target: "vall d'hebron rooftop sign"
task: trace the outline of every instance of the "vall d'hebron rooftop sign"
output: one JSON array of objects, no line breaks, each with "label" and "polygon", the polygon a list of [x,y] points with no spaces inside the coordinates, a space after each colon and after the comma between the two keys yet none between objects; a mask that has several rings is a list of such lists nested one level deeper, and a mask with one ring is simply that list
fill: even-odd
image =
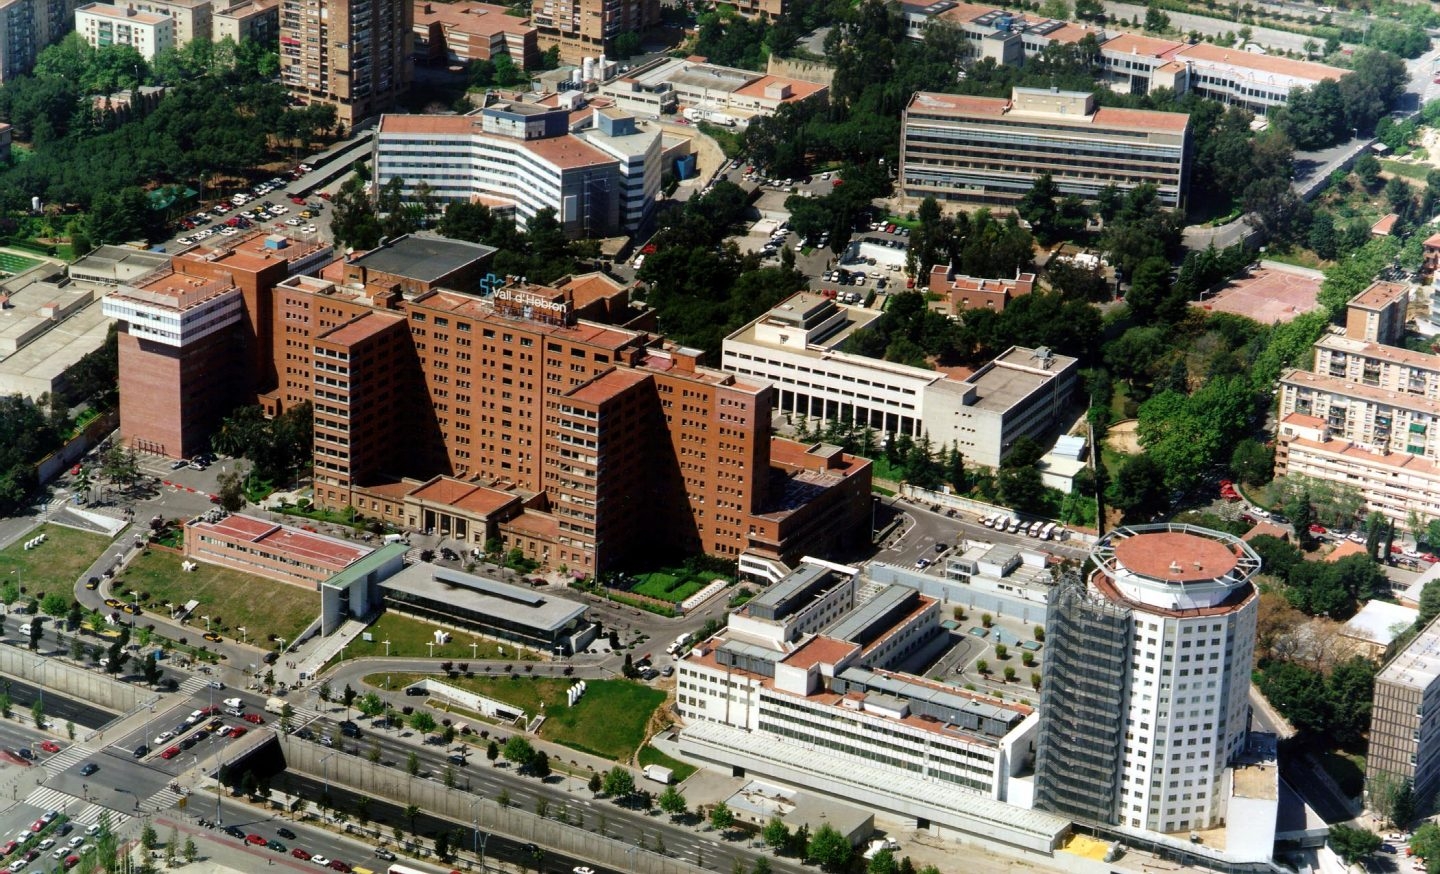
[{"label": "vall d'hebron rooftop sign", "polygon": [[532,293],[503,289],[495,291],[494,305],[497,312],[508,316],[555,325],[563,325],[571,322],[571,303],[567,300],[551,300]]}]

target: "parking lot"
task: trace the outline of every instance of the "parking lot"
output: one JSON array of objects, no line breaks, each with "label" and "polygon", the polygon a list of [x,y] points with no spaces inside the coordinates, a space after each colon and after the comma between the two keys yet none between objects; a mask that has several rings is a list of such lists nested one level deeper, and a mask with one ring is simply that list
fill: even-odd
[{"label": "parking lot", "polygon": [[286,177],[275,176],[246,190],[208,204],[203,208],[180,218],[172,228],[175,235],[165,250],[177,251],[189,246],[208,242],[212,246],[248,231],[259,229],[307,241],[323,240],[329,238],[329,209],[325,192],[304,199],[285,189],[288,184],[304,172],[309,165],[301,164]]}]

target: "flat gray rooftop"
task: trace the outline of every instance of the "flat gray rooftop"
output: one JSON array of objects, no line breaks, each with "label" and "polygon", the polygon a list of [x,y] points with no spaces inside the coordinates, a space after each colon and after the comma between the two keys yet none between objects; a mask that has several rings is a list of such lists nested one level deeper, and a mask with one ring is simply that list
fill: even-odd
[{"label": "flat gray rooftop", "polygon": [[587,609],[585,605],[483,577],[421,563],[409,567],[381,584],[382,589],[403,592],[441,604],[447,604],[479,614],[495,616],[545,632],[556,632],[584,614]]},{"label": "flat gray rooftop", "polygon": [[976,408],[1002,412],[1006,411],[1077,363],[1076,359],[1051,353],[1017,347],[1012,347],[964,381],[977,389]]},{"label": "flat gray rooftop", "polygon": [[71,277],[89,279],[111,285],[124,284],[170,263],[170,256],[166,254],[139,250],[124,246],[102,245],[70,265],[68,270]]},{"label": "flat gray rooftop", "polygon": [[481,244],[432,236],[405,235],[359,257],[354,262],[364,268],[424,282],[434,282],[472,262],[490,258],[498,250]]}]

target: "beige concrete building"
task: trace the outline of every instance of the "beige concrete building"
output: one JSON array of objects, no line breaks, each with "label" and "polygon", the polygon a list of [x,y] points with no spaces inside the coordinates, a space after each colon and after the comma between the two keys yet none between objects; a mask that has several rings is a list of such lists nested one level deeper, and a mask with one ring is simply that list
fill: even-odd
[{"label": "beige concrete building", "polygon": [[1173,207],[1184,205],[1189,166],[1188,114],[1099,107],[1090,93],[1016,87],[1008,99],[916,92],[903,114],[900,177],[904,195],[1013,208],[1042,174],[1050,174],[1061,193],[1092,200],[1109,184],[1127,190],[1146,183],[1156,185],[1161,203]]},{"label": "beige concrete building", "polygon": [[255,0],[236,4],[213,14],[213,35],[216,42],[228,38],[238,44],[246,40],[268,42],[276,39],[279,27],[279,0]]},{"label": "beige concrete building", "polygon": [[532,0],[532,19],[537,28],[542,49],[558,46],[561,60],[566,63],[580,64],[585,57],[603,56],[614,47],[614,40],[622,33],[642,33],[660,23],[660,0]]},{"label": "beige concrete building", "polygon": [[1374,687],[1367,764],[1367,785],[1382,774],[1412,780],[1415,797],[1429,804],[1440,786],[1440,681],[1440,619],[1432,622],[1377,674]]},{"label": "beige concrete building", "polygon": [[147,60],[153,60],[157,54],[175,46],[175,21],[169,17],[106,4],[89,3],[75,10],[76,29],[91,47],[98,49],[114,45],[129,45]]},{"label": "beige concrete building", "polygon": [[505,6],[476,2],[460,2],[450,3],[427,0],[418,0],[414,4],[415,53],[427,56],[430,63],[462,63],[474,60],[492,60],[500,54],[509,55],[515,65],[523,69],[534,67],[539,62],[538,31],[529,19],[513,17]]},{"label": "beige concrete building", "polygon": [[411,0],[282,0],[280,7],[280,64],[282,81],[293,97],[305,103],[327,103],[336,106],[338,120],[347,127],[376,115],[394,106],[398,97],[408,91],[412,73],[411,54],[413,6]]},{"label": "beige concrete building", "polygon": [[1381,338],[1397,339],[1402,335],[1408,289],[1405,285],[1376,282],[1350,302],[1344,329],[1333,329],[1314,344],[1315,361],[1311,371],[1289,370],[1281,376],[1279,403],[1280,426],[1276,452],[1276,474],[1296,474],[1349,485],[1359,489],[1369,510],[1377,511],[1404,526],[1413,513],[1424,519],[1440,518],[1440,356],[1388,345]]},{"label": "beige concrete building", "polygon": [[173,22],[175,47],[182,46],[194,39],[211,40],[213,33],[213,13],[211,0],[118,0],[114,4],[118,8],[171,18]]}]

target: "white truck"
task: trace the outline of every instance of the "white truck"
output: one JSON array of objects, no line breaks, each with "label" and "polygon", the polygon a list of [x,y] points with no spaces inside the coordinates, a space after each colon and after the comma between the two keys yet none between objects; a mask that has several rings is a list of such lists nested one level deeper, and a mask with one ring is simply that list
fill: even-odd
[{"label": "white truck", "polygon": [[285,706],[285,702],[282,698],[276,697],[271,697],[266,700],[265,709],[268,713],[281,714]]},{"label": "white truck", "polygon": [[673,772],[668,768],[654,764],[648,764],[643,767],[643,773],[645,777],[665,785],[669,785],[673,780]]}]

